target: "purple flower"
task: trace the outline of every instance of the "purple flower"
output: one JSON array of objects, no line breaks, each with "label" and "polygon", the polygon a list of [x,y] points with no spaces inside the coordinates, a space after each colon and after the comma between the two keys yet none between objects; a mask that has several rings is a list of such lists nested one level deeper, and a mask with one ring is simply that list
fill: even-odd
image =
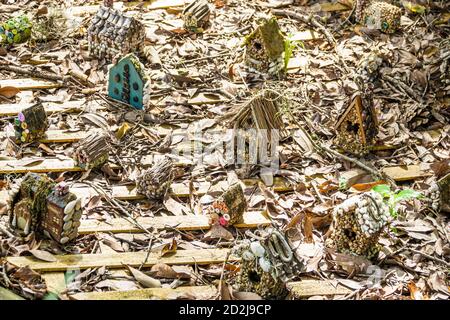
[{"label": "purple flower", "polygon": [[19,118],[20,122],[24,122],[25,121],[25,117],[23,113],[21,111],[18,115],[18,120]]}]

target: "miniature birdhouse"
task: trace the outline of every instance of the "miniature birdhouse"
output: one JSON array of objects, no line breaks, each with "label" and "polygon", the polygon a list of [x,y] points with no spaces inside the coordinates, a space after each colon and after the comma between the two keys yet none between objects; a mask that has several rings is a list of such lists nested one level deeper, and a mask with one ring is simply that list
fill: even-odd
[{"label": "miniature birdhouse", "polygon": [[145,39],[145,27],[140,21],[119,11],[107,6],[101,6],[92,20],[88,32],[88,42],[89,52],[92,56],[112,62],[115,57],[123,56],[131,52],[138,52]]},{"label": "miniature birdhouse", "polygon": [[210,13],[210,9],[207,0],[194,0],[185,7],[182,13],[184,22],[184,27],[187,31],[198,33],[196,32],[201,32],[205,29],[209,22]]},{"label": "miniature birdhouse", "polygon": [[377,0],[357,0],[355,12],[356,21],[363,24],[367,27],[373,29],[377,29],[385,33],[394,33],[400,26],[402,10],[398,7],[385,1]]},{"label": "miniature birdhouse", "polygon": [[448,174],[439,180],[438,183],[439,188],[440,192],[440,196],[441,210],[446,212],[450,212],[450,173],[448,173]]},{"label": "miniature birdhouse", "polygon": [[41,226],[43,233],[48,237],[52,238],[59,243],[64,244],[76,238],[78,234],[78,228],[80,225],[80,219],[82,214],[81,207],[81,199],[77,198],[74,194],[69,192],[66,190],[61,192],[56,187],[47,197],[47,210],[43,211]]},{"label": "miniature birdhouse", "polygon": [[269,19],[263,18],[258,26],[246,39],[245,44],[246,48],[245,55],[245,61],[246,65],[253,68],[262,73],[274,74],[278,74],[284,70],[284,62],[285,40],[283,35],[280,30],[278,23],[275,17]]},{"label": "miniature birdhouse", "polygon": [[23,142],[21,143],[33,142],[44,137],[49,125],[48,124],[46,113],[44,108],[41,104],[37,104],[25,109],[19,113],[17,117],[14,121],[14,126],[16,142],[18,143]]},{"label": "miniature birdhouse", "polygon": [[370,101],[363,105],[361,96],[357,95],[351,103],[339,117],[335,128],[336,130],[336,144],[342,148],[343,150],[356,155],[363,155],[368,152],[368,147],[372,145],[375,141],[376,136],[378,132],[378,123],[375,111]]},{"label": "miniature birdhouse", "polygon": [[173,163],[171,159],[166,157],[156,162],[156,164],[142,173],[137,179],[137,192],[144,195],[149,199],[154,200],[158,200],[164,197],[165,195],[170,189],[171,184],[173,180]]},{"label": "miniature birdhouse", "polygon": [[32,24],[26,15],[22,15],[17,17],[12,18],[1,24],[0,25],[0,45],[9,44],[14,44],[26,42],[31,36]]},{"label": "miniature birdhouse", "polygon": [[108,89],[108,95],[112,98],[131,105],[137,109],[142,109],[149,103],[150,97],[150,81],[145,73],[145,68],[134,54],[128,54],[109,68]]},{"label": "miniature birdhouse", "polygon": [[214,201],[208,209],[212,222],[213,223],[218,222],[220,225],[225,226],[243,223],[243,216],[247,208],[247,202],[242,188],[240,184],[236,183],[227,190],[222,195],[218,200]]},{"label": "miniature birdhouse", "polygon": [[300,271],[301,264],[294,256],[293,252],[284,235],[279,231],[273,228],[263,230],[258,234],[259,240],[250,241],[245,240],[233,248],[233,253],[241,258],[240,271],[234,280],[238,291],[253,292],[259,295],[263,298],[280,298],[284,296],[286,292],[285,284],[296,276]]},{"label": "miniature birdhouse", "polygon": [[44,175],[39,175],[35,173],[28,173],[24,178],[20,180],[13,186],[9,192],[8,209],[10,215],[9,220],[12,227],[17,229],[24,235],[28,235],[30,232],[37,231],[40,225],[40,221],[42,214],[42,212],[46,210],[46,198],[53,188],[54,182]]},{"label": "miniature birdhouse", "polygon": [[379,249],[377,245],[379,237],[390,218],[390,213],[388,205],[383,200],[382,194],[372,191],[349,198],[335,208],[333,212],[333,224],[332,233],[326,243],[328,247],[336,249],[339,253],[353,254],[372,258],[376,256]]},{"label": "miniature birdhouse", "polygon": [[106,135],[102,133],[97,132],[93,132],[85,138],[81,140],[74,146],[74,150],[71,155],[74,160],[76,165],[86,170],[96,168],[102,165],[108,161],[110,147],[108,143]]}]

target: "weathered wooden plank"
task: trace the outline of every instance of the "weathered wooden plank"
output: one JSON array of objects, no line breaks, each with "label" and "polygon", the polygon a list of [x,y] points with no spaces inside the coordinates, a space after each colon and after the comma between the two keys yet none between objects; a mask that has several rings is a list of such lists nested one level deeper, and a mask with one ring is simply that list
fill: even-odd
[{"label": "weathered wooden plank", "polygon": [[26,300],[13,292],[5,288],[0,286],[0,301],[11,300]]},{"label": "weathered wooden plank", "polygon": [[[105,110],[106,106],[95,100],[91,101],[75,100],[77,101],[70,101],[63,103],[43,103],[44,108],[47,114],[58,113],[58,112],[71,113],[81,112],[86,109]],[[15,116],[21,111],[33,105],[33,103],[20,103],[16,104],[0,104],[0,117],[5,116]]]},{"label": "weathered wooden plank", "polygon": [[179,287],[175,289],[167,288],[151,288],[135,290],[125,291],[90,292],[77,293],[69,296],[70,299],[77,300],[151,300],[169,300],[181,297],[204,300],[213,298],[217,293],[217,289],[213,286],[191,286],[187,287]]},{"label": "weathered wooden plank", "polygon": [[42,276],[46,283],[47,287],[47,291],[58,295],[59,294],[67,289],[66,284],[65,278],[65,274],[62,272],[50,272],[48,273],[43,273]]},{"label": "weathered wooden plank", "polygon": [[[113,197],[122,200],[140,200],[145,199],[145,196],[137,193],[135,185],[128,185],[126,186],[114,186],[112,189],[112,193]],[[208,182],[193,182],[194,193],[197,195],[202,195],[208,192],[220,191],[224,191],[229,187],[227,181],[220,181],[214,185],[212,185]],[[285,179],[279,177],[274,178],[274,183],[273,187],[275,191],[280,192],[293,191],[294,186]],[[171,187],[171,193],[181,198],[189,197],[190,193],[189,186],[181,183],[173,183]],[[261,180],[257,179],[246,179],[242,181],[248,188],[258,184]]]},{"label": "weathered wooden plank", "polygon": [[28,159],[14,160],[0,160],[0,174],[24,173],[31,172],[39,173],[52,172],[65,172],[69,171],[72,172],[79,171],[83,170],[79,167],[75,166],[74,161],[69,158],[60,159],[56,158],[40,158],[36,160],[36,163],[32,163],[33,158],[26,158]]},{"label": "weathered wooden plank", "polygon": [[386,167],[382,169],[383,173],[384,173],[391,178],[396,181],[403,181],[412,180],[430,175],[431,173],[430,172],[426,172],[421,169],[420,165],[407,165],[403,166],[396,166]]},{"label": "weathered wooden plank", "polygon": [[[94,254],[59,255],[54,257],[58,260],[54,262],[46,262],[30,256],[10,257],[6,257],[6,261],[20,267],[28,266],[35,271],[45,272],[63,271],[75,268],[83,269],[100,267],[104,266],[110,268],[123,268],[125,265],[138,266],[150,267],[158,263],[165,263],[171,265],[198,264],[208,264],[223,263],[229,253],[229,249],[203,249],[199,250],[179,250],[173,255],[161,257],[159,253],[137,252]],[[227,261],[239,261],[238,257],[231,255]]]},{"label": "weathered wooden plank", "polygon": [[[123,6],[127,8],[133,7],[139,4],[142,4],[142,7],[148,10],[167,9],[167,8],[184,6],[186,0],[156,0],[151,1],[146,1],[118,2],[120,1],[114,3],[114,8],[120,9]],[[68,9],[67,8],[67,12],[73,15],[78,16],[89,14],[95,14],[99,8],[99,5],[88,5],[86,6],[75,6]]]},{"label": "weathered wooden plank", "polygon": [[[43,138],[39,140],[39,142],[46,143],[60,143],[75,142],[80,140],[87,136],[90,132],[82,131],[77,131],[73,132],[60,130],[48,130]],[[7,135],[6,132],[0,132],[0,140],[5,139]]]},{"label": "weathered wooden plank", "polygon": [[296,298],[307,298],[312,296],[321,295],[344,295],[348,294],[352,292],[351,290],[339,284],[335,286],[329,281],[324,280],[304,279],[297,282],[287,282],[286,286],[292,296]]},{"label": "weathered wooden plank", "polygon": [[24,79],[10,79],[0,80],[0,87],[11,86],[12,86],[20,90],[27,90],[46,89],[50,89],[62,87],[62,85],[63,84],[50,81],[38,79],[26,78],[22,78]]},{"label": "weathered wooden plank", "polygon": [[[142,217],[135,219],[145,228],[163,229],[168,227],[175,228],[178,230],[205,230],[210,228],[209,219],[206,215],[187,215],[183,216],[169,216],[147,217]],[[86,234],[100,232],[125,233],[131,232],[136,233],[143,232],[142,230],[124,218],[116,218],[106,221],[101,221],[92,219],[82,220],[79,229],[79,234]],[[260,211],[245,212],[243,223],[233,225],[238,228],[254,228],[258,226],[263,226],[270,225],[270,220],[265,217]]]}]

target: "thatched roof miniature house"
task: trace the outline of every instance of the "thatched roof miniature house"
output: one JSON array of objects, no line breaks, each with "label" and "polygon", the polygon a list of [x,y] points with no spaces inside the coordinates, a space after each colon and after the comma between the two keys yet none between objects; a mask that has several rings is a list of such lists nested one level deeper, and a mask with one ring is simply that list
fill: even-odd
[{"label": "thatched roof miniature house", "polygon": [[145,28],[143,24],[136,19],[110,7],[106,6],[101,6],[94,17],[88,30],[88,43],[90,55],[94,56],[100,59],[104,58],[111,62],[116,57],[125,55],[131,52],[137,52],[143,44],[145,39]]},{"label": "thatched roof miniature house", "polygon": [[350,104],[339,117],[335,128],[337,132],[336,139],[336,144],[344,150],[350,153],[358,155],[362,155],[366,153],[368,149],[375,141],[376,136],[378,132],[378,123],[375,111],[372,104],[367,100],[367,104],[363,104],[363,101],[360,95],[356,95]]},{"label": "thatched roof miniature house", "polygon": [[134,54],[128,54],[121,59],[109,68],[108,87],[108,95],[112,98],[123,102],[129,104],[138,109],[143,109],[148,103],[150,99],[149,93],[150,87],[150,83],[149,79],[145,73],[145,68]]},{"label": "thatched roof miniature house", "polygon": [[204,0],[194,0],[186,5],[182,13],[184,24],[184,28],[189,31],[194,32],[201,32],[205,29],[209,22],[210,13],[210,9],[208,3],[208,1]]},{"label": "thatched roof miniature house", "polygon": [[277,21],[275,17],[269,18],[270,19],[265,18],[261,19],[260,23],[256,29],[246,38],[245,44],[246,48],[245,57],[245,64],[261,72],[272,74],[276,74],[284,70],[283,55],[285,48],[285,39],[280,29]]}]

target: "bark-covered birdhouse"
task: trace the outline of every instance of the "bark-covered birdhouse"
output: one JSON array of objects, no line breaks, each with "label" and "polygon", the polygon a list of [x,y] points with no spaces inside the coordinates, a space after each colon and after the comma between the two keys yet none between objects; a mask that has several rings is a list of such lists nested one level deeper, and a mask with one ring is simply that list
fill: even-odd
[{"label": "bark-covered birdhouse", "polygon": [[32,24],[26,15],[20,15],[22,16],[15,17],[8,20],[0,25],[0,45],[8,45],[26,42],[31,36]]},{"label": "bark-covered birdhouse", "polygon": [[93,132],[85,138],[81,140],[75,145],[72,153],[72,157],[74,160],[76,165],[86,170],[96,168],[102,165],[108,161],[110,147],[105,134],[97,132]]},{"label": "bark-covered birdhouse", "polygon": [[131,105],[135,108],[142,109],[149,103],[150,97],[150,81],[145,72],[145,68],[134,54],[128,54],[109,68],[108,89],[108,95],[112,98]]},{"label": "bark-covered birdhouse", "polygon": [[109,61],[113,61],[115,57],[120,57],[132,52],[138,52],[145,41],[145,27],[140,21],[119,11],[107,6],[101,6],[94,17],[92,19],[90,27],[88,29],[88,40],[89,52],[92,56]]},{"label": "bark-covered birdhouse", "polygon": [[78,228],[80,225],[80,219],[82,214],[81,207],[81,200],[67,190],[58,190],[58,184],[53,191],[47,196],[47,210],[43,211],[41,226],[43,232],[47,237],[52,238],[59,243],[64,244],[76,238],[78,234]]},{"label": "bark-covered birdhouse", "polygon": [[202,32],[207,26],[209,22],[210,14],[210,9],[207,0],[194,0],[185,7],[182,13],[184,24],[184,28],[188,31],[197,33]]},{"label": "bark-covered birdhouse", "polygon": [[46,209],[46,197],[51,192],[54,185],[54,182],[46,176],[33,173],[28,173],[23,179],[19,179],[9,192],[8,206],[9,216],[9,220],[12,227],[20,231],[20,234],[27,235],[31,232],[37,231],[40,225],[42,214]]},{"label": "bark-covered birdhouse", "polygon": [[255,30],[246,38],[245,45],[245,63],[250,67],[255,69],[260,72],[272,75],[278,75],[284,71],[284,63],[285,39],[280,29],[277,21],[275,17],[269,19],[263,18]]},{"label": "bark-covered birdhouse", "polygon": [[33,142],[45,136],[46,131],[49,126],[46,113],[44,107],[40,104],[36,104],[25,109],[21,112],[18,115],[14,120],[14,127],[16,142],[21,143]]},{"label": "bark-covered birdhouse", "polygon": [[376,256],[379,250],[377,245],[379,237],[390,218],[390,213],[388,205],[383,200],[382,195],[373,191],[349,198],[341,204],[335,207],[333,214],[333,224],[331,237],[327,239],[326,244],[329,247],[335,249],[340,253],[353,254],[372,258]]},{"label": "bark-covered birdhouse", "polygon": [[263,298],[282,298],[286,293],[285,283],[293,279],[299,273],[301,264],[297,261],[291,248],[283,234],[277,230],[270,228],[262,234],[259,234],[261,240],[251,241],[245,240],[237,246],[233,250],[236,255],[241,257],[240,270],[235,279],[235,285],[238,291],[253,292],[259,295]]},{"label": "bark-covered birdhouse", "polygon": [[144,171],[137,179],[137,192],[144,195],[149,199],[154,200],[158,200],[164,197],[169,190],[174,177],[173,166],[173,162],[170,158],[166,157],[157,162],[150,168]]},{"label": "bark-covered birdhouse", "polygon": [[357,155],[363,155],[368,152],[368,148],[374,144],[376,136],[378,132],[378,123],[375,111],[371,102],[367,98],[365,104],[363,104],[361,96],[357,95],[350,104],[339,117],[335,128],[336,132],[336,144],[345,151]]},{"label": "bark-covered birdhouse", "polygon": [[220,225],[225,226],[243,223],[243,216],[247,208],[247,202],[242,188],[240,184],[236,183],[231,186],[228,190],[223,193],[219,199],[213,202],[207,210],[213,224],[218,222]]},{"label": "bark-covered birdhouse", "polygon": [[385,1],[377,0],[357,0],[355,14],[357,22],[364,24],[368,28],[380,30],[381,32],[388,33],[394,33],[400,26],[402,12],[401,8],[389,3]]}]

